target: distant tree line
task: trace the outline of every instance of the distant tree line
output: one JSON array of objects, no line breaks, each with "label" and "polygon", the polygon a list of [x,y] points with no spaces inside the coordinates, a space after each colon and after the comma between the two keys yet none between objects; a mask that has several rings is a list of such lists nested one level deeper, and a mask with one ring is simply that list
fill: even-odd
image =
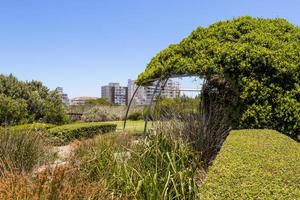
[{"label": "distant tree line", "polygon": [[56,91],[51,91],[39,81],[32,81],[26,82],[20,81],[12,75],[7,76],[3,75],[0,75],[0,125],[8,124],[7,125],[35,122],[37,121],[58,124],[63,124],[68,120],[61,97]]}]

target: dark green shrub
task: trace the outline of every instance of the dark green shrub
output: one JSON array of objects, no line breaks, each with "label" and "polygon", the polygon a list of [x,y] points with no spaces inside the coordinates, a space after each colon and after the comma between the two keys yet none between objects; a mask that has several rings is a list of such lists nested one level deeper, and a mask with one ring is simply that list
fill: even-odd
[{"label": "dark green shrub", "polygon": [[201,199],[279,199],[299,199],[300,197],[300,144],[286,136],[276,131],[270,130],[241,130],[237,131],[232,131],[226,140],[223,147],[213,164],[209,169],[206,181],[201,187]]},{"label": "dark green shrub", "polygon": [[144,119],[144,115],[143,112],[134,112],[128,115],[128,120],[132,120],[136,121],[139,120],[143,120]]},{"label": "dark green shrub", "polygon": [[90,138],[96,135],[97,134],[101,134],[115,131],[117,126],[116,124],[103,123],[95,122],[92,122],[88,123],[78,123],[59,126],[49,129],[48,134],[48,135],[53,143],[57,145],[61,145],[66,144],[72,141],[73,140],[83,138]]}]

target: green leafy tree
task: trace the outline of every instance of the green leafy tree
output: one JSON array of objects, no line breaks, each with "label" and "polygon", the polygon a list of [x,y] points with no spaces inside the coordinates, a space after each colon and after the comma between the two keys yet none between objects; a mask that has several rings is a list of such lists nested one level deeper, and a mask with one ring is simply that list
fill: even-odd
[{"label": "green leafy tree", "polygon": [[207,28],[199,27],[186,38],[182,40],[179,44],[171,45],[166,49],[158,53],[151,61],[144,72],[139,75],[137,83],[141,85],[145,84],[152,79],[174,75],[196,75],[208,80],[217,75],[230,83],[237,92],[238,103],[231,109],[235,109],[239,112],[236,121],[237,127],[242,128],[273,128],[295,137],[298,133],[300,135],[300,64],[300,28],[283,19],[267,19],[247,17],[242,17],[231,20],[218,22],[212,25]]},{"label": "green leafy tree", "polygon": [[6,96],[0,94],[0,124],[10,124],[22,122],[26,122],[27,110],[26,102],[25,101],[21,99],[15,100],[10,97],[6,97]]},{"label": "green leafy tree", "polygon": [[40,121],[59,124],[67,122],[67,117],[65,112],[61,98],[56,92],[50,92],[48,88],[42,84],[42,82],[38,81],[22,82],[12,75],[6,76],[0,74],[0,99],[1,103],[0,108],[1,108],[0,113],[0,124],[16,124],[25,122],[29,122]]},{"label": "green leafy tree", "polygon": [[45,121],[49,123],[58,124],[63,124],[67,122],[68,120],[68,119],[65,113],[64,106],[62,103],[62,101],[59,95],[56,91],[53,91],[49,93],[49,95],[45,101],[45,109],[44,120],[42,121]]}]

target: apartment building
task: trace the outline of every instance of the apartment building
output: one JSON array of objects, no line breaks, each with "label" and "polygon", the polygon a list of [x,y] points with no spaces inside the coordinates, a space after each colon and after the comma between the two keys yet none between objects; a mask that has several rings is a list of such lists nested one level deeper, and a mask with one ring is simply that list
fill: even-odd
[{"label": "apartment building", "polygon": [[119,83],[109,83],[108,85],[104,86],[101,87],[101,97],[104,98],[105,98],[110,102],[117,105],[127,105],[128,103],[128,88],[120,85]]},{"label": "apartment building", "polygon": [[70,100],[69,99],[68,94],[64,93],[63,88],[64,87],[57,87],[55,90],[58,92],[61,97],[62,101],[65,105],[69,105],[70,104]]},{"label": "apartment building", "polygon": [[[154,91],[157,82],[155,82],[151,85],[146,87],[140,87],[137,92],[133,100],[133,105],[149,105],[151,101]],[[161,96],[163,97],[170,98],[175,98],[180,95],[180,83],[171,79],[169,79],[166,84],[164,88],[161,92]],[[133,94],[137,87],[133,80],[129,79],[128,82],[128,99],[130,100],[133,95]],[[159,89],[161,88],[163,83],[161,83]]]}]

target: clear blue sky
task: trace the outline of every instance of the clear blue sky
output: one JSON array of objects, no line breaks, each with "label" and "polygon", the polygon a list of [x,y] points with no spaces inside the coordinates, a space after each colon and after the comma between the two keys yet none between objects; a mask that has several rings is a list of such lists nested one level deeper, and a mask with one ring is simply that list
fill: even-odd
[{"label": "clear blue sky", "polygon": [[112,81],[117,81],[125,84],[128,78],[136,78],[139,72],[143,71],[147,63],[158,51],[163,49],[171,43],[177,43],[198,26],[207,26],[217,21],[245,15],[273,18],[278,17],[285,18],[295,24],[300,25],[300,0],[184,0],[82,0],[2,0],[0,7],[0,73],[8,74],[12,73],[22,80],[40,80],[53,90],[56,86],[62,86],[71,97],[80,96],[100,96],[100,86]]}]

